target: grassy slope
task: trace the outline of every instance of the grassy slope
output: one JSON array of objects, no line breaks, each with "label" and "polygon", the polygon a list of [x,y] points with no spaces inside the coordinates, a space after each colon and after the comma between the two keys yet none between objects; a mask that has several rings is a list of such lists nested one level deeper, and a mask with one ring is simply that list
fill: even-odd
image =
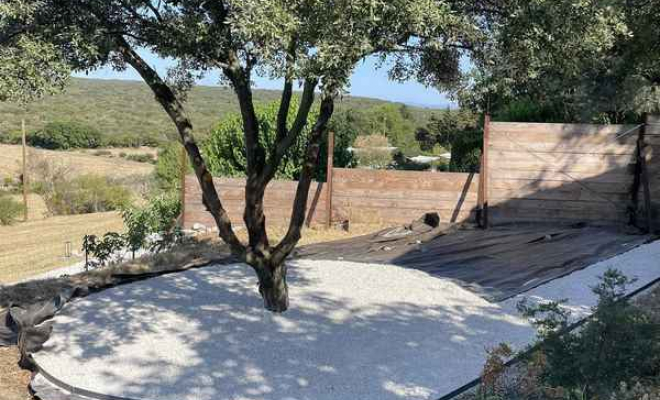
[{"label": "grassy slope", "polygon": [[[141,82],[132,81],[73,79],[65,92],[28,106],[27,111],[18,105],[0,103],[0,134],[19,130],[21,118],[25,118],[29,130],[38,129],[48,122],[66,120],[79,121],[97,127],[103,132],[109,134],[131,133],[136,134],[175,134],[172,124],[145,84]],[[239,111],[234,96],[230,89],[221,87],[197,87],[190,93],[187,108],[198,132],[207,132],[226,112]],[[379,100],[355,97],[346,97],[339,102],[338,109],[365,109],[389,102]],[[277,100],[279,95],[278,91],[256,90],[255,97],[258,102],[269,102]],[[432,110],[410,107],[411,113],[420,124],[427,120]]]}]

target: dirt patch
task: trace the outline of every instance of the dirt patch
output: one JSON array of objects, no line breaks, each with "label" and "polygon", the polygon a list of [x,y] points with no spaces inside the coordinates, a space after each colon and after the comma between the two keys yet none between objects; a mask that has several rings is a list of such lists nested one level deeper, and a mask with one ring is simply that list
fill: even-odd
[{"label": "dirt patch", "polygon": [[8,347],[0,347],[0,400],[22,400],[33,399],[28,391],[28,387],[31,377],[31,372],[23,370],[18,366],[18,361],[20,357],[18,349],[15,345]]}]

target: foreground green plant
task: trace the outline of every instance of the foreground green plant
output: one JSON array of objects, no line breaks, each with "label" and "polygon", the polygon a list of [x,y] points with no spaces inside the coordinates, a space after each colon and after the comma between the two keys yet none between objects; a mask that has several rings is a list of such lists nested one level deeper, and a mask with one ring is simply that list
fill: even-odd
[{"label": "foreground green plant", "polygon": [[172,194],[165,194],[154,197],[145,207],[130,207],[123,210],[122,216],[126,229],[125,233],[108,232],[100,239],[93,235],[86,235],[83,240],[83,250],[86,256],[85,263],[87,267],[105,266],[112,256],[124,250],[131,252],[133,260],[138,251],[145,249],[153,253],[158,253],[168,249],[182,241],[183,235],[177,224],[177,219],[181,211],[181,204],[177,196]]},{"label": "foreground green plant", "polygon": [[559,387],[564,389],[565,398],[574,398],[601,399],[616,389],[620,382],[628,382],[633,379],[656,376],[660,370],[660,332],[657,326],[646,313],[625,300],[626,289],[633,281],[615,270],[608,270],[602,277],[600,283],[591,289],[598,297],[598,303],[593,309],[593,315],[583,327],[567,332],[573,320],[571,314],[559,301],[532,306],[523,301],[518,307],[536,326],[541,346],[539,350],[542,354],[545,362],[539,381],[551,387]]}]

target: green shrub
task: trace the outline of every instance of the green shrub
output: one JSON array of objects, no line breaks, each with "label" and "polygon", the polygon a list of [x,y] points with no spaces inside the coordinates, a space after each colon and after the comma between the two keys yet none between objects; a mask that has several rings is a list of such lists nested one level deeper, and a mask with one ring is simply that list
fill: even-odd
[{"label": "green shrub", "polygon": [[0,134],[0,144],[10,144],[14,145],[23,143],[22,142],[22,134],[21,132],[13,131],[12,131]]},{"label": "green shrub", "polygon": [[131,154],[125,155],[126,160],[144,163],[150,163],[155,164],[156,162],[155,158],[152,154],[146,153],[142,153],[144,154]]},{"label": "green shrub", "polygon": [[[85,259],[85,268],[105,266],[112,258],[116,253],[124,248],[126,244],[122,235],[114,232],[107,232],[101,240],[96,235],[84,235],[82,249],[86,256]],[[94,260],[89,259],[90,255]]]},{"label": "green shrub", "polygon": [[35,184],[35,188],[43,197],[50,213],[54,215],[70,215],[120,210],[130,205],[132,196],[129,189],[104,176],[92,175],[84,175],[71,179],[61,177],[49,182],[43,182]]},{"label": "green shrub", "polygon": [[[226,116],[202,144],[201,149],[211,173],[215,176],[232,177],[243,177],[246,169],[245,150],[242,119],[239,114],[234,113]],[[298,179],[305,157],[309,135],[318,115],[318,109],[313,109],[309,114],[307,124],[282,161],[276,175],[276,179]],[[334,159],[336,167],[344,167],[350,165],[352,161],[351,156],[347,149],[355,138],[356,133],[353,127],[345,120],[339,119],[331,122],[329,129],[335,133],[335,148]],[[256,109],[261,132],[260,140],[268,155],[275,144],[276,133],[276,123],[279,106],[278,101]],[[327,160],[326,153],[327,143],[324,138],[319,156],[319,161],[316,169],[314,178],[321,181],[325,180]],[[297,101],[293,100],[288,122],[290,126],[294,119],[297,108]]]},{"label": "green shrub", "polygon": [[625,288],[632,281],[615,270],[609,270],[603,276],[600,284],[593,288],[593,292],[598,296],[598,304],[593,310],[593,316],[582,328],[567,332],[571,322],[571,314],[558,302],[530,306],[523,302],[518,307],[536,325],[542,344],[540,349],[545,363],[541,376],[542,382],[548,386],[564,388],[567,393],[578,394],[587,398],[600,398],[616,389],[621,382],[628,382],[635,378],[642,378],[656,376],[660,370],[660,344],[657,326],[646,313],[624,300]]},{"label": "green shrub", "polygon": [[541,103],[528,99],[523,98],[509,103],[505,105],[495,112],[492,119],[499,122],[526,122],[549,123],[561,123],[566,122],[566,118],[564,104],[554,102],[548,103]]},{"label": "green shrub", "polygon": [[19,202],[14,200],[7,196],[0,195],[0,225],[11,225],[23,214],[24,210],[24,205]]},{"label": "green shrub", "polygon": [[[182,145],[176,142],[171,142],[159,149],[158,156],[156,163],[155,172],[156,180],[158,184],[163,190],[168,191],[179,189],[181,176],[181,163]],[[189,164],[188,169],[189,174],[193,171],[191,166]]]},{"label": "green shrub", "polygon": [[129,249],[133,254],[147,244],[148,237],[153,234],[157,234],[159,238],[149,244],[150,250],[155,251],[163,250],[176,241],[180,233],[177,227],[177,220],[181,212],[181,205],[179,197],[176,193],[159,195],[152,198],[147,206],[143,207],[133,207],[125,209],[122,214],[127,231],[125,239]]},{"label": "green shrub", "polygon": [[157,147],[162,145],[165,140],[160,138],[155,134],[142,135],[127,133],[122,134],[107,134],[104,138],[104,145],[110,147],[142,147],[140,146]]},{"label": "green shrub", "polygon": [[31,146],[55,150],[63,150],[79,148],[95,148],[100,147],[103,143],[103,138],[100,132],[94,128],[86,125],[74,122],[54,122],[48,124],[42,129],[31,134],[29,138],[29,142]]}]

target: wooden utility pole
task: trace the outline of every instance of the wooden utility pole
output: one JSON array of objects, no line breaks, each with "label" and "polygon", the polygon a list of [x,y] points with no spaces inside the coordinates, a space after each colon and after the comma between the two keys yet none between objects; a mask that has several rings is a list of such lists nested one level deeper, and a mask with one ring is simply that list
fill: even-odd
[{"label": "wooden utility pole", "polygon": [[182,229],[185,229],[185,222],[186,200],[186,179],[188,159],[187,151],[183,145],[180,157],[180,192],[181,212],[181,216],[180,221]]},{"label": "wooden utility pole", "polygon": [[327,161],[326,198],[326,215],[327,219],[326,224],[329,229],[332,224],[332,195],[333,187],[332,189],[333,175],[334,147],[334,132],[330,131],[328,135],[327,157]]},{"label": "wooden utility pole", "polygon": [[27,147],[26,132],[25,121],[23,118],[22,121],[22,178],[23,195],[24,211],[24,221],[28,221],[28,189],[29,181],[28,183],[27,164]]}]

